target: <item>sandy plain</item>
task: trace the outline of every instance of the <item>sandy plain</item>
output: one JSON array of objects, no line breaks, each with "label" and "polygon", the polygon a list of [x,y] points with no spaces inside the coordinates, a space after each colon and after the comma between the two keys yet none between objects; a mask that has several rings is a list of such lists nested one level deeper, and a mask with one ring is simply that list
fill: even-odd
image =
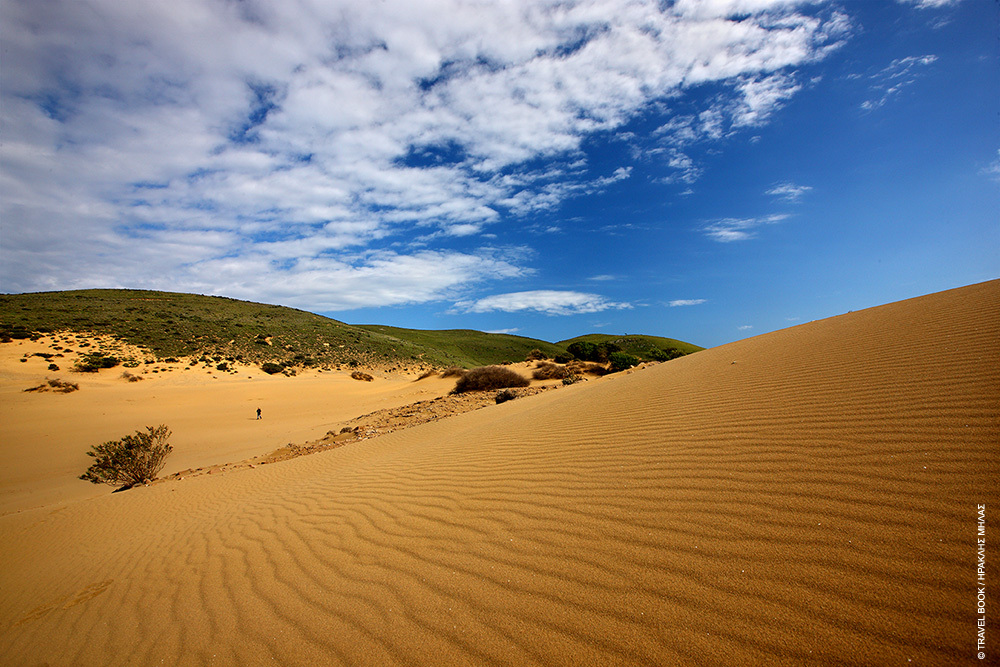
[{"label": "sandy plain", "polygon": [[[995,508],[1000,486],[1000,280],[821,320],[709,350],[660,365],[551,391],[271,465],[232,470],[81,499],[31,494],[31,486],[55,474],[29,463],[40,451],[8,451],[24,412],[4,413],[1,486],[23,489],[3,497],[10,509],[0,520],[0,653],[7,664],[438,665],[699,665],[996,664],[996,651],[979,661],[976,654],[976,541],[978,505]],[[143,385],[157,418],[174,426],[178,447],[172,466],[190,467],[196,441],[219,441],[219,459],[261,451],[298,436],[282,429],[256,440],[252,411],[265,396],[263,382],[233,378],[226,391],[229,422],[215,427],[163,412],[173,391],[207,407],[206,380]],[[288,426],[310,439],[340,420],[341,393],[314,403],[312,378],[287,378]],[[109,398],[105,415],[74,412],[83,445],[132,430],[145,414],[120,415]],[[425,391],[411,381],[400,391],[372,383],[364,402],[407,400],[406,391]],[[41,405],[75,398],[70,394],[35,396]],[[83,386],[78,396],[129,390]],[[33,419],[52,422],[41,406]]]}]

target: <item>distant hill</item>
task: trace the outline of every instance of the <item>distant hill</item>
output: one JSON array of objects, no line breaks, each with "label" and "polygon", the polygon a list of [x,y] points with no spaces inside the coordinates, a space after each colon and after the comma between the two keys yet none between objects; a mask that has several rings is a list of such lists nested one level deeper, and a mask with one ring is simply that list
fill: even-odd
[{"label": "distant hill", "polygon": [[445,357],[451,365],[470,367],[484,365],[497,364],[507,361],[523,361],[531,350],[537,349],[550,357],[566,353],[565,347],[536,339],[506,334],[494,334],[471,330],[417,330],[378,325],[358,325],[358,328],[435,350],[438,357]]},{"label": "distant hill", "polygon": [[574,343],[581,342],[588,342],[597,345],[610,343],[619,347],[622,351],[645,360],[657,359],[660,353],[670,354],[671,350],[677,350],[683,354],[689,354],[705,348],[674,339],[647,335],[627,335],[589,334],[557,342],[558,346],[567,348]]},{"label": "distant hill", "polygon": [[492,334],[470,330],[427,331],[376,325],[352,325],[300,310],[221,297],[142,290],[95,289],[0,296],[0,337],[17,339],[62,330],[111,335],[127,343],[145,348],[158,358],[201,356],[253,364],[276,363],[291,367],[352,367],[475,366],[522,360],[535,348],[551,357],[566,353],[566,346],[581,339],[596,343],[610,341],[642,359],[652,359],[655,350],[677,349],[687,354],[702,348],[673,339],[648,336],[613,336],[594,334],[555,343],[506,334]]}]

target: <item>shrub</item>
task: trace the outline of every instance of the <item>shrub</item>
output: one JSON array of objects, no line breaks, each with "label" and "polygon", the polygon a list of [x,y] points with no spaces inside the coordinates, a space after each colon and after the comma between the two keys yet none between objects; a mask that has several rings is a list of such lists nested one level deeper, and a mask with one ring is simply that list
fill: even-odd
[{"label": "shrub", "polygon": [[120,485],[123,489],[155,478],[163,466],[167,455],[172,451],[172,447],[167,441],[171,433],[165,424],[154,427],[146,426],[146,433],[140,430],[119,440],[110,441],[94,446],[87,454],[97,460],[79,478],[97,484]]},{"label": "shrub", "polygon": [[355,371],[351,373],[351,377],[356,380],[363,381],[371,382],[374,378],[370,375],[366,373],[359,371]]},{"label": "shrub", "polygon": [[565,367],[550,363],[542,363],[534,371],[532,375],[533,379],[538,380],[562,379],[568,376],[569,372]]},{"label": "shrub", "polygon": [[571,374],[566,377],[562,379],[562,385],[572,385],[584,379],[580,376],[575,374]]},{"label": "shrub", "polygon": [[460,377],[464,376],[467,371],[463,368],[455,366],[447,368],[441,372],[441,377],[445,378],[452,377]]},{"label": "shrub", "polygon": [[561,364],[565,364],[569,363],[574,360],[575,357],[571,354],[557,354],[554,358],[555,363]]},{"label": "shrub", "polygon": [[518,394],[514,391],[510,389],[505,389],[500,391],[496,394],[495,399],[496,404],[500,404],[517,398]]},{"label": "shrub", "polygon": [[638,365],[640,361],[637,357],[623,352],[614,352],[609,356],[610,368],[611,372],[619,372]]},{"label": "shrub", "polygon": [[51,362],[48,366],[48,370],[52,371],[56,371],[60,370],[60,367],[56,364]]},{"label": "shrub", "polygon": [[456,383],[453,393],[460,393],[471,391],[492,390],[513,387],[525,387],[531,384],[529,380],[511,369],[501,366],[486,366],[472,369],[466,372]]},{"label": "shrub", "polygon": [[606,375],[608,371],[607,369],[599,364],[579,361],[575,361],[567,366],[567,370],[572,374],[590,374],[600,376]]},{"label": "shrub", "polygon": [[526,361],[533,361],[549,359],[547,358],[549,357],[539,350],[540,349],[535,348],[529,352],[526,358]]},{"label": "shrub", "polygon": [[113,368],[120,363],[118,359],[112,356],[106,356],[99,352],[86,355],[78,360],[73,370],[77,372],[97,372],[101,369]]},{"label": "shrub", "polygon": [[285,368],[280,364],[272,362],[266,362],[261,366],[261,370],[271,375],[281,373]]},{"label": "shrub", "polygon": [[417,379],[417,381],[425,379],[431,377],[437,376],[438,374],[436,370],[431,369],[426,371],[420,375]]},{"label": "shrub", "polygon": [[684,356],[684,352],[675,348],[658,349],[653,350],[649,357],[653,360],[662,362],[671,360],[679,357]]},{"label": "shrub", "polygon": [[216,367],[216,370],[223,372],[227,372],[229,369],[228,363],[226,362],[221,362],[223,363],[219,363]]}]

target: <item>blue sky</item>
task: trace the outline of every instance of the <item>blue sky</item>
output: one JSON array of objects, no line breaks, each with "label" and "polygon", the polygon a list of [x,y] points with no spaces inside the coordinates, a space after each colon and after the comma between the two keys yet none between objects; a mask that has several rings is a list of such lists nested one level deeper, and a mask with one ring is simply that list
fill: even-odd
[{"label": "blue sky", "polygon": [[229,1],[5,0],[0,6],[0,290],[7,293],[121,286],[201,293],[293,306],[353,323],[506,331],[553,341],[589,332],[658,334],[710,346],[861,308],[1000,277],[1000,5],[982,0],[803,2],[792,0],[649,0],[461,2],[450,0]]}]

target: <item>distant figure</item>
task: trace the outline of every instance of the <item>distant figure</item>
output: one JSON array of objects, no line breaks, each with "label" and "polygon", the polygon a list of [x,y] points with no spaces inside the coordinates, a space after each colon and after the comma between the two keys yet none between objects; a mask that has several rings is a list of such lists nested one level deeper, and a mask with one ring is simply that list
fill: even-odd
[{"label": "distant figure", "polygon": [[261,409],[259,408],[257,408],[256,413],[256,419],[259,420],[262,418],[261,415]]}]

